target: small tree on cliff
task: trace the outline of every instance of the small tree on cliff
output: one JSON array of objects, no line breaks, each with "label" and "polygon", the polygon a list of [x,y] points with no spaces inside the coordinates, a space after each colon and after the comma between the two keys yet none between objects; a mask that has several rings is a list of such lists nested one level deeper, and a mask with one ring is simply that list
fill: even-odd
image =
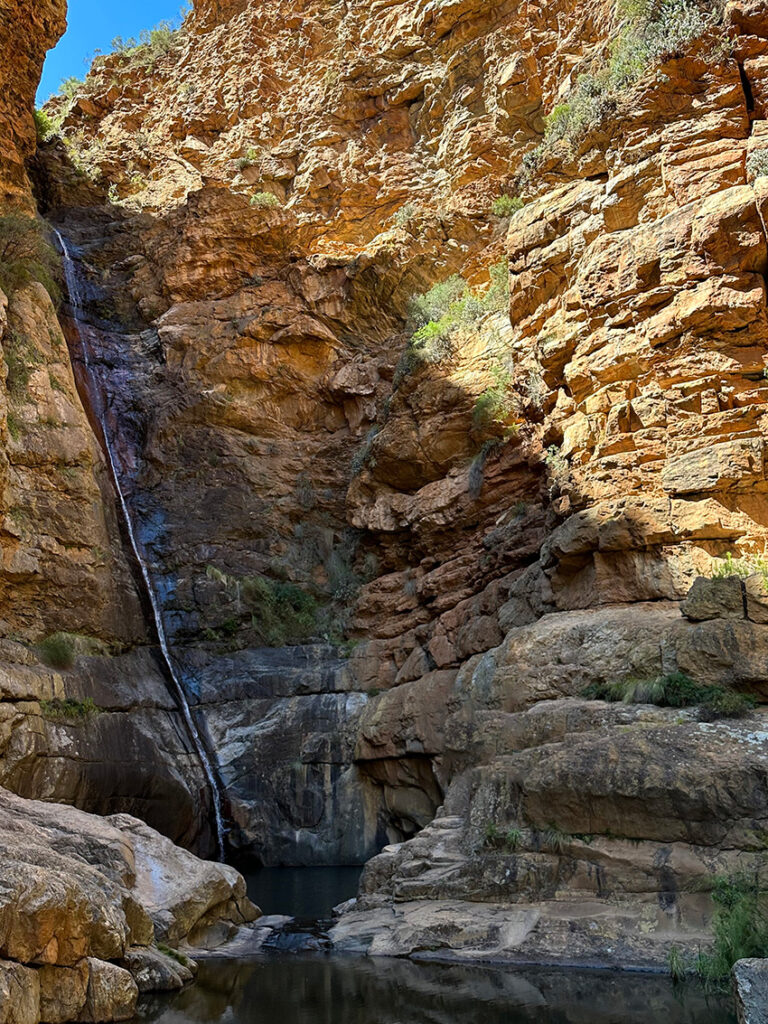
[{"label": "small tree on cliff", "polygon": [[20,213],[13,213],[0,217],[0,288],[9,296],[20,287],[33,280],[41,282],[56,303],[60,297],[60,291],[56,281],[59,268],[58,254],[45,237],[40,223],[35,219]]}]

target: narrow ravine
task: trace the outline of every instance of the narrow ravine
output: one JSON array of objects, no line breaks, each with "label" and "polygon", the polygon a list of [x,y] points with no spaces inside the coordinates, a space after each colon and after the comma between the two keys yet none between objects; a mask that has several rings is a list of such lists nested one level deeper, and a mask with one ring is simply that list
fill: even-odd
[{"label": "narrow ravine", "polygon": [[120,475],[102,404],[96,392],[96,384],[92,371],[89,343],[80,325],[80,314],[83,308],[82,297],[76,267],[69,245],[61,233],[53,228],[62,252],[65,277],[74,327],[80,344],[85,375],[84,379],[89,391],[89,403],[98,421],[111,477],[118,500],[121,517],[135,562],[139,569],[148,604],[151,609],[154,628],[158,639],[163,664],[194,748],[198,756],[210,789],[215,828],[217,859],[224,859],[225,829],[222,808],[222,796],[213,762],[195,722],[183,684],[175,667],[169,647],[161,610],[145,558],[142,553]]}]

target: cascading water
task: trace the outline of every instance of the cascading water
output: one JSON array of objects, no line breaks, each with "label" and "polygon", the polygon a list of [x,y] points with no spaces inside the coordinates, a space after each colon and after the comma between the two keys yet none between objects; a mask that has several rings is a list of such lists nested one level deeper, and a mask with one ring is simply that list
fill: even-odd
[{"label": "cascading water", "polygon": [[[133,556],[140,570],[145,590],[152,612],[156,632],[164,664],[175,691],[175,695],[194,747],[198,755],[211,792],[216,831],[217,855],[223,857],[225,832],[221,808],[221,794],[212,763],[194,720],[185,691],[174,666],[158,601],[145,560],[142,554],[122,485],[104,414],[100,402],[96,401],[92,405],[100,426],[111,475]],[[66,241],[59,231],[54,228],[63,256],[65,277],[75,329],[80,343],[85,374],[92,393],[96,388],[96,382],[93,378],[88,340],[81,328],[78,312],[83,309],[82,298],[76,268]]]}]

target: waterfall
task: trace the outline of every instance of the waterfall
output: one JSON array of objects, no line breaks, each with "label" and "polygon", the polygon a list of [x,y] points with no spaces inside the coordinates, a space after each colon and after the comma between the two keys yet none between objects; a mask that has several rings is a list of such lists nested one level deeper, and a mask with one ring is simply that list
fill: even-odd
[{"label": "waterfall", "polygon": [[[167,674],[173,685],[177,702],[182,714],[195,750],[201,762],[206,779],[210,788],[216,828],[217,856],[223,857],[225,832],[221,807],[221,794],[212,763],[194,720],[186,694],[173,662],[157,596],[137,538],[132,518],[121,482],[101,403],[96,404],[92,402],[101,430],[112,479],[132,552],[141,574],[146,594],[152,610],[154,624]],[[65,278],[76,331],[81,347],[85,374],[93,392],[97,385],[92,373],[88,341],[80,327],[79,311],[83,309],[82,298],[77,272],[67,243],[59,231],[53,228],[63,254]]]}]

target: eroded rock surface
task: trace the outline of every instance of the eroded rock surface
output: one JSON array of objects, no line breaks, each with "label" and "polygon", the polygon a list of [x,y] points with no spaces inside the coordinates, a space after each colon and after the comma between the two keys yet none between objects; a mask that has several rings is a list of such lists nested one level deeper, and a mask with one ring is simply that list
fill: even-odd
[{"label": "eroded rock surface", "polygon": [[192,973],[155,947],[157,941],[174,947],[191,942],[225,941],[258,917],[259,912],[246,898],[244,880],[233,868],[197,859],[136,819],[124,814],[99,818],[66,806],[26,800],[0,789],[0,842],[4,876],[0,892],[0,1013],[4,1021],[34,1024],[40,1019],[47,1022],[127,1020],[134,1015],[139,990],[177,988],[190,978]]},{"label": "eroded rock surface", "polygon": [[[62,316],[77,364],[84,337],[94,359],[90,401],[106,412],[129,507],[195,716],[219,763],[234,844],[270,863],[360,860],[389,843],[367,869],[359,905],[340,920],[333,939],[342,947],[393,953],[457,951],[465,956],[558,957],[647,966],[662,963],[672,943],[695,949],[708,935],[707,879],[759,858],[765,822],[766,594],[754,557],[766,548],[766,180],[756,169],[767,146],[765,66],[768,21],[759,6],[731,0],[722,15],[660,55],[572,140],[549,141],[535,165],[522,163],[581,74],[607,61],[623,15],[610,4],[404,3],[199,3],[183,28],[155,58],[119,52],[100,60],[63,116],[62,138],[40,148],[32,170],[40,206],[70,241],[82,292],[79,332]],[[3,629],[31,652],[44,632],[67,628],[133,649],[148,643],[110,508],[109,483],[65,362],[43,338],[53,313],[33,287],[13,295],[2,330],[33,338],[41,360],[27,394],[13,395],[1,474],[31,508],[29,525],[7,506],[1,585],[23,584]],[[161,736],[159,809],[189,765],[177,724],[154,682],[144,684],[144,652],[79,663],[66,677],[45,679],[30,653],[28,709],[9,698],[7,784],[27,793],[54,782],[35,749],[70,750],[68,770],[48,795],[104,810],[109,784],[81,784],[123,715],[129,752]],[[753,697],[758,709],[742,718],[707,722],[699,710],[586,701],[586,687],[677,673]],[[426,359],[410,346],[409,298],[457,272],[476,288],[483,309]],[[92,738],[45,720],[42,686],[103,704]],[[183,786],[176,838],[191,840],[195,784]],[[120,797],[151,822],[151,795],[141,780]],[[26,495],[73,495],[63,522]],[[509,216],[494,216],[492,200],[519,191],[526,202]],[[44,426],[59,396],[66,430]],[[72,577],[73,601],[45,580]],[[87,468],[76,492],[58,479]],[[727,553],[736,576],[719,580]]]}]

